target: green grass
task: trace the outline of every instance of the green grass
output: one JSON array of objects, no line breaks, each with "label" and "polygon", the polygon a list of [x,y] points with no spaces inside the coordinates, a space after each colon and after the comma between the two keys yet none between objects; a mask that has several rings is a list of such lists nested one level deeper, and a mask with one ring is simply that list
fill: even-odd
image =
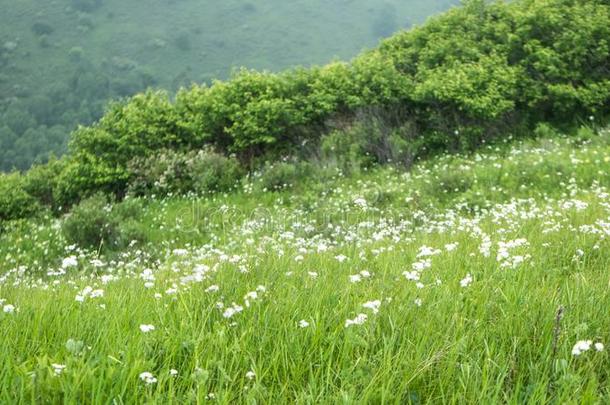
[{"label": "green grass", "polygon": [[[0,402],[83,403],[206,403],[212,393],[218,402],[311,403],[604,403],[610,400],[608,352],[593,348],[577,357],[570,352],[578,339],[609,344],[610,222],[610,132],[598,135],[532,141],[490,149],[471,156],[445,156],[418,165],[409,173],[385,167],[343,177],[330,169],[283,192],[265,193],[247,185],[235,194],[146,201],[140,226],[147,230],[150,242],[124,252],[101,255],[67,246],[60,230],[62,220],[40,219],[14,224],[0,236],[0,266],[3,270],[0,297],[18,310],[0,314]],[[103,297],[74,300],[86,286],[104,291]],[[78,265],[48,276],[62,267],[62,259],[75,255]],[[418,273],[419,281],[405,277],[428,258],[431,265]],[[227,319],[222,313],[234,303],[244,309]],[[368,316],[362,325],[344,326],[362,313]],[[158,381],[148,385],[138,377],[150,371]],[[378,314],[362,304],[380,299]],[[349,277],[364,271],[371,275],[353,283]],[[498,258],[504,241],[516,244]],[[139,326],[153,324],[154,330],[143,334]],[[66,365],[58,376],[52,364]],[[436,251],[428,257],[425,246]],[[257,299],[246,296],[256,290]]]}]

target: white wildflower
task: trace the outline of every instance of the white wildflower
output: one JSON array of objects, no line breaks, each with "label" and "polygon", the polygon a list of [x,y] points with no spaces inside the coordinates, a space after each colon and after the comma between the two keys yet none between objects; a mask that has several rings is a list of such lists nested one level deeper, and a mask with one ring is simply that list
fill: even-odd
[{"label": "white wildflower", "polygon": [[363,304],[362,306],[365,308],[372,310],[374,314],[376,314],[380,311],[379,310],[381,303],[381,301],[379,300],[375,300],[373,301],[369,301]]},{"label": "white wildflower", "polygon": [[353,319],[347,319],[345,322],[345,328],[349,327],[353,325],[360,325],[364,324],[367,320],[368,318],[366,314],[360,313]]},{"label": "white wildflower", "polygon": [[155,326],[150,324],[142,324],[139,326],[140,330],[144,333],[147,333],[155,330]]},{"label": "white wildflower", "polygon": [[467,274],[465,278],[464,278],[460,281],[460,285],[462,288],[466,288],[467,287],[472,283],[473,279],[471,275],[469,274]]},{"label": "white wildflower", "polygon": [[54,363],[51,364],[51,365],[56,376],[62,374],[66,367],[66,365]]},{"label": "white wildflower", "polygon": [[573,346],[572,353],[574,356],[578,356],[582,353],[589,350],[591,346],[592,342],[591,340],[579,340],[581,341],[577,341],[575,345]]},{"label": "white wildflower", "polygon": [[157,382],[157,380],[152,373],[148,372],[143,372],[139,374],[139,378],[145,383],[148,385],[149,385],[153,384]]}]

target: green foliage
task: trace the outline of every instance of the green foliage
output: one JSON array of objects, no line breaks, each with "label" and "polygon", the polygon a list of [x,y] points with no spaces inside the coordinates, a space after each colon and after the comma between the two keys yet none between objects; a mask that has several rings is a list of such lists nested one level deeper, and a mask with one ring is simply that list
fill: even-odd
[{"label": "green foliage", "polygon": [[146,239],[145,235],[135,224],[142,211],[142,203],[138,200],[128,199],[117,205],[112,205],[105,194],[98,193],[84,200],[76,206],[72,210],[62,221],[62,231],[68,243],[72,243],[84,248],[100,250],[109,250],[125,248],[134,242],[142,242]]},{"label": "green foliage", "polygon": [[[356,170],[376,164],[394,163],[409,167],[417,159],[448,150],[455,152],[474,150],[485,143],[514,135],[545,133],[545,127],[535,127],[542,121],[554,127],[573,127],[585,121],[603,123],[610,111],[610,83],[607,68],[610,62],[607,40],[610,36],[610,5],[598,0],[523,0],[505,4],[472,0],[416,28],[399,33],[347,63],[335,62],[323,67],[301,68],[278,73],[240,69],[228,80],[183,88],[172,101],[166,92],[149,90],[109,106],[100,121],[74,131],[69,147],[70,153],[57,176],[53,205],[66,207],[99,191],[122,198],[131,186],[132,194],[205,192],[229,188],[238,172],[234,159],[224,160],[213,154],[191,152],[209,148],[227,156],[233,153],[244,168],[255,169],[258,162],[277,160],[284,156],[307,156],[321,147],[323,155],[344,170]],[[54,111],[53,98],[42,96],[27,110],[16,100],[6,109],[6,127],[0,129],[12,138],[21,132],[21,139],[36,139],[37,132],[27,127]],[[282,163],[266,168],[265,188],[276,189],[291,183],[298,170]],[[110,84],[92,74],[77,76],[73,88],[96,93]],[[138,63],[115,57],[111,64],[128,75]],[[227,169],[227,180],[212,181]],[[44,134],[52,129],[40,126]],[[47,125],[57,124],[49,118]]]},{"label": "green foliage", "polygon": [[136,157],[146,157],[163,148],[178,148],[186,146],[192,141],[185,138],[177,125],[177,115],[169,102],[165,93],[149,91],[131,98],[128,102],[112,104],[104,117],[93,127],[81,127],[73,134],[70,146],[72,155],[63,180],[70,184],[65,184],[66,191],[67,201],[69,201],[99,190],[118,195],[124,195],[129,177],[127,166],[130,161]]},{"label": "green foliage", "polygon": [[128,188],[128,194],[136,196],[143,196],[147,195],[164,196],[173,194],[177,195],[190,193],[201,194],[230,191],[235,188],[244,171],[236,160],[208,150],[194,151],[183,153],[167,150],[163,150],[147,158],[136,158],[129,163],[129,170],[131,177]]},{"label": "green foliage", "polygon": [[408,167],[412,164],[419,151],[417,149],[420,145],[410,121],[404,116],[405,112],[399,109],[384,110],[376,108],[369,108],[358,111],[356,118],[347,128],[330,132],[321,139],[321,149],[324,160],[334,164],[346,173],[372,167],[377,164],[391,164]]},{"label": "green foliage", "polygon": [[276,163],[268,163],[262,168],[260,172],[253,174],[256,180],[256,184],[259,190],[264,191],[278,191],[292,188],[297,184],[310,177],[314,170],[310,164],[302,162],[281,161]]},{"label": "green foliage", "polygon": [[8,174],[0,174],[0,223],[4,221],[26,218],[33,215],[38,212],[41,208],[36,199],[27,193],[24,188],[24,182],[22,176],[16,172]]},{"label": "green foliage", "polygon": [[23,189],[39,203],[50,208],[56,209],[60,208],[56,205],[57,199],[56,191],[58,187],[58,181],[65,164],[64,160],[53,159],[45,165],[34,165],[23,175]]}]

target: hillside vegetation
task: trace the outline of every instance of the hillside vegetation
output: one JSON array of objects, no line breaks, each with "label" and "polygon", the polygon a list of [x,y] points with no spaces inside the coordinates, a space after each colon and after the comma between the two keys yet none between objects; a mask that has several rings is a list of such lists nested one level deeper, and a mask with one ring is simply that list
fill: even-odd
[{"label": "hillside vegetation", "polygon": [[175,94],[150,90],[109,105],[101,119],[72,133],[68,155],[0,179],[0,402],[41,403],[394,403],[398,404],[609,403],[610,270],[610,74],[610,3],[599,0],[521,0],[506,4],[469,1],[409,31],[400,32],[350,61],[280,72],[240,70],[228,80],[182,88]]},{"label": "hillside vegetation", "polygon": [[[347,177],[335,172],[304,179],[281,191],[264,191],[264,177],[255,177],[231,194],[208,197],[136,198],[99,208],[99,198],[90,199],[66,218],[16,222],[0,236],[1,300],[0,397],[2,401],[89,403],[189,403],[213,400],[223,403],[267,402],[328,403],[605,403],[610,400],[607,345],[610,341],[608,274],[610,263],[610,132],[582,130],[570,138],[546,135],[538,141],[491,147],[472,155],[447,155],[416,165],[410,173],[385,166]],[[99,229],[113,229],[105,243],[127,241],[129,247],[121,251],[78,247],[71,238],[99,234]]]},{"label": "hillside vegetation", "polygon": [[120,199],[128,194],[143,195],[177,191],[160,188],[168,180],[180,192],[206,193],[230,190],[231,178],[208,184],[206,178],[216,178],[218,173],[243,173],[264,166],[264,161],[285,158],[314,161],[334,160],[344,168],[390,162],[407,167],[419,158],[443,151],[471,150],[487,142],[531,134],[533,129],[542,123],[569,129],[584,124],[600,127],[610,108],[609,50],[610,6],[603,1],[527,0],[506,4],[472,1],[431,20],[423,26],[400,33],[382,42],[378,48],[364,53],[348,63],[336,62],[325,66],[274,73],[241,70],[229,80],[194,86],[180,90],[172,102],[165,92],[149,91],[110,105],[102,119],[90,126],[80,128],[72,134],[68,156],[34,168],[24,175],[12,174],[0,177],[0,219],[22,218],[48,209],[61,211],[99,191]]},{"label": "hillside vegetation", "polygon": [[233,67],[240,66],[277,71],[291,66],[327,63],[333,58],[350,58],[365,47],[374,47],[379,39],[457,4],[457,0],[309,0],[305,1],[251,0],[202,1],[198,0],[69,0],[40,1],[33,0],[2,0],[0,18],[0,170],[26,169],[35,161],[45,161],[49,153],[61,154],[65,152],[69,133],[79,124],[89,124],[101,117],[108,100],[131,96],[151,86],[173,90],[193,82],[209,82],[216,78],[227,78]]}]

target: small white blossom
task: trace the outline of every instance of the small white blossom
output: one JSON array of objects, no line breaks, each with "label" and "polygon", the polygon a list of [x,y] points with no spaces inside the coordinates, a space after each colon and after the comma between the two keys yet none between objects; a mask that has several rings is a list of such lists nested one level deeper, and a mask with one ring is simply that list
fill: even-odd
[{"label": "small white blossom", "polygon": [[342,254],[335,256],[335,259],[340,263],[342,263],[347,260],[347,256],[346,256]]},{"label": "small white blossom", "polygon": [[72,267],[76,267],[78,264],[78,262],[76,256],[71,256],[64,258],[62,261],[62,268],[65,269]]},{"label": "small white blossom", "polygon": [[345,328],[349,327],[353,325],[361,325],[365,323],[368,318],[367,314],[360,313],[353,319],[347,319],[345,322]]},{"label": "small white blossom", "polygon": [[139,326],[140,330],[144,333],[147,333],[155,330],[155,326],[150,324],[142,324]]},{"label": "small white blossom", "polygon": [[210,293],[219,291],[219,286],[217,285],[213,285],[205,289],[206,294],[207,293]]},{"label": "small white blossom", "polygon": [[66,366],[67,365],[52,363],[51,365],[55,374],[56,375],[60,375],[65,370]]},{"label": "small white blossom", "polygon": [[469,274],[467,274],[465,278],[464,278],[460,281],[460,285],[462,288],[466,288],[467,287],[472,283],[473,279],[471,275]]},{"label": "small white blossom", "polygon": [[575,345],[573,346],[572,353],[574,356],[578,356],[582,353],[589,350],[591,346],[592,342],[591,340],[579,340],[581,341],[577,341]]},{"label": "small white blossom", "polygon": [[149,385],[153,384],[157,382],[157,378],[155,378],[153,374],[149,372],[144,372],[140,373],[139,377],[142,381],[148,385]]},{"label": "small white blossom", "polygon": [[374,314],[377,314],[381,305],[381,301],[379,300],[375,300],[373,301],[369,301],[363,304],[362,306],[365,308],[372,310]]}]

